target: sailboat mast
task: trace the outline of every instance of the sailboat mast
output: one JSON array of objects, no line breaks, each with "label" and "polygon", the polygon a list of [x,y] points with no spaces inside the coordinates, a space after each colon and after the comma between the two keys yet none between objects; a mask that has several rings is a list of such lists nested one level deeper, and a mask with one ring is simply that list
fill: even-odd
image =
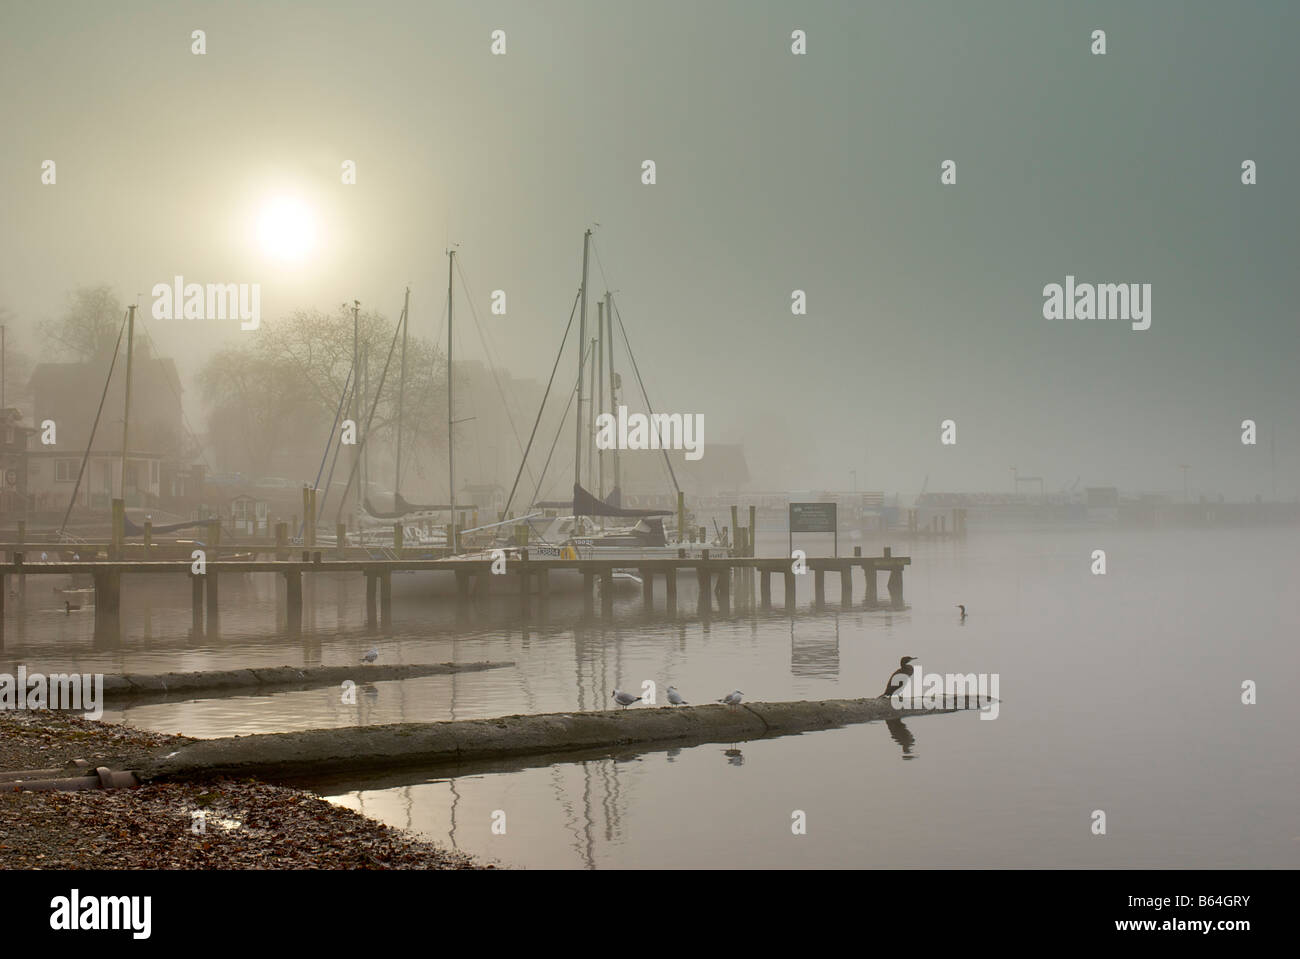
[{"label": "sailboat mast", "polygon": [[123,424],[122,456],[120,470],[120,495],[125,509],[129,427],[129,419],[131,400],[134,318],[136,306],[131,304],[128,309],[127,358],[126,371],[125,396]]},{"label": "sailboat mast", "polygon": [[[360,398],[359,394],[360,380],[359,331],[359,301],[354,300],[354,305],[352,310],[354,323],[353,361],[352,368],[352,413],[351,417],[354,431],[356,430],[360,419]],[[354,432],[354,443],[352,449],[352,468],[355,476],[359,466],[359,450]],[[359,507],[361,503],[361,492],[359,483],[354,493],[356,505]]]},{"label": "sailboat mast", "polygon": [[[603,347],[605,335],[605,326],[604,305],[603,301],[597,301],[598,313],[597,346],[596,351],[598,370],[597,386],[593,406],[593,436],[595,432],[596,411],[603,407],[604,395],[604,374],[605,368]],[[605,450],[601,449],[597,454],[599,477],[599,484],[598,495],[603,500],[606,492],[605,481]]]},{"label": "sailboat mast", "polygon": [[[396,454],[394,488],[395,495],[400,492],[401,469],[402,461],[404,392],[406,376],[407,338],[410,290],[408,285],[405,291],[404,303],[401,320],[402,326],[402,348],[400,366],[396,440]],[[398,508],[395,501],[394,509]]]},{"label": "sailboat mast", "polygon": [[584,353],[587,343],[586,327],[589,249],[591,230],[587,229],[584,234],[582,277],[580,293],[580,323],[578,341],[578,363],[577,408],[575,418],[575,452],[574,479],[575,485],[581,485],[582,441],[583,428],[582,406],[584,394]]},{"label": "sailboat mast", "polygon": [[448,249],[448,337],[447,341],[448,433],[449,499],[453,526],[456,522],[455,513],[454,430],[453,412],[454,408],[453,377],[453,285],[454,249]]},{"label": "sailboat mast", "polygon": [[588,483],[591,484],[595,478],[595,420],[598,395],[595,388],[596,381],[597,339],[593,337],[591,341],[588,373],[592,387],[588,407],[588,434],[587,471]]},{"label": "sailboat mast", "polygon": [[[613,358],[613,345],[614,341],[613,330],[612,294],[606,290],[605,297],[605,319],[607,331],[607,341],[609,380],[609,411],[614,417],[618,415],[615,394],[615,378]],[[613,470],[613,483],[610,491],[620,488],[620,471],[618,450],[616,446],[612,452]]]}]

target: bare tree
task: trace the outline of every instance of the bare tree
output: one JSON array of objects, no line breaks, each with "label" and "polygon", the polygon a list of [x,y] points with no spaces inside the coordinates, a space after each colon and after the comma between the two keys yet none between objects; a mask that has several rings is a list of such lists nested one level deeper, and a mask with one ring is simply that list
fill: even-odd
[{"label": "bare tree", "polygon": [[77,361],[91,360],[113,346],[125,311],[116,294],[108,284],[78,286],[69,295],[69,306],[61,317],[40,323],[41,333],[58,355]]}]

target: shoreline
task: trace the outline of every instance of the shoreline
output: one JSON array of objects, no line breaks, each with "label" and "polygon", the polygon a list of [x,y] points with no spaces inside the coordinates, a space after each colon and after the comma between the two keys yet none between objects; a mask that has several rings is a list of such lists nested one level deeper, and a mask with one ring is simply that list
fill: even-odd
[{"label": "shoreline", "polygon": [[[0,791],[0,870],[60,869],[493,869],[498,867],[330,803],[310,791],[246,778],[226,778],[204,783],[149,783],[136,788],[69,792]],[[75,758],[119,769],[130,768],[161,748],[191,745],[198,740],[44,710],[36,711],[0,711],[0,771],[69,767]]]}]

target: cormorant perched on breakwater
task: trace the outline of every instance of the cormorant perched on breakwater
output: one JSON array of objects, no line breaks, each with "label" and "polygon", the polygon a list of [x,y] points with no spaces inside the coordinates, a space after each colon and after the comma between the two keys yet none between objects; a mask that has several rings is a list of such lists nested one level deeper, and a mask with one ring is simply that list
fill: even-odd
[{"label": "cormorant perched on breakwater", "polygon": [[967,618],[966,606],[958,603],[956,607],[962,612],[960,617],[962,622]]},{"label": "cormorant perched on breakwater", "polygon": [[900,659],[900,667],[891,674],[888,681],[884,692],[881,696],[886,697],[892,696],[913,674],[913,668],[910,664],[917,657],[905,656]]}]

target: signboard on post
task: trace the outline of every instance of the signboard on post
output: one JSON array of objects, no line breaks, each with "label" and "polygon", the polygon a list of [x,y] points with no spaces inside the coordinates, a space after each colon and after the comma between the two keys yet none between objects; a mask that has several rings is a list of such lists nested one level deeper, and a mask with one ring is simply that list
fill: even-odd
[{"label": "signboard on post", "polygon": [[793,503],[789,503],[789,519],[790,551],[793,552],[793,534],[797,532],[802,533],[830,533],[835,535],[835,548],[834,555],[838,556],[838,539],[837,504],[833,502]]}]

